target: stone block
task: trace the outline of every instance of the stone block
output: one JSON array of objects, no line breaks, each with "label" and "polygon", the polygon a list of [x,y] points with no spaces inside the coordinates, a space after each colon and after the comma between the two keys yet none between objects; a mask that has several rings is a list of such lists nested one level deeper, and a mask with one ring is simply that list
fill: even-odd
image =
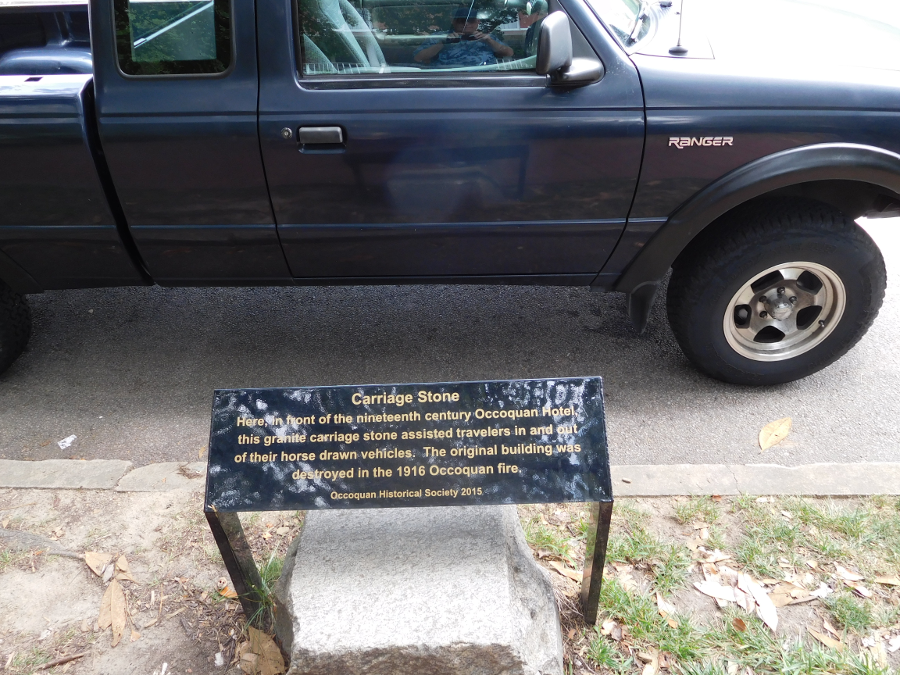
[{"label": "stone block", "polygon": [[310,511],[303,530],[288,552],[284,572],[276,587],[277,617],[276,632],[291,660],[290,675],[561,675],[563,650],[556,602],[548,575],[534,562],[513,506]]}]

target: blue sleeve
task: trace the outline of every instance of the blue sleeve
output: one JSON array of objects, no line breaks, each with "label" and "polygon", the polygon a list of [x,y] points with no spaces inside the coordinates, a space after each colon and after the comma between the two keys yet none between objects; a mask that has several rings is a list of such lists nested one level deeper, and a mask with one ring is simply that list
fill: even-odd
[{"label": "blue sleeve", "polygon": [[415,55],[431,46],[441,43],[445,38],[446,33],[441,33],[427,39],[412,53]]}]

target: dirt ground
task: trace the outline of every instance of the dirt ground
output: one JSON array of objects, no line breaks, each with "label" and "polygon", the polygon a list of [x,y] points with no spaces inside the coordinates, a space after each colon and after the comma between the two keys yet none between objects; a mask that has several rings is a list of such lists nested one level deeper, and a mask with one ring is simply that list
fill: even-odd
[{"label": "dirt ground", "polygon": [[[0,673],[28,674],[38,672],[108,675],[135,673],[164,675],[238,673],[235,656],[246,622],[237,600],[223,598],[215,589],[225,570],[203,515],[200,492],[129,493],[69,490],[0,490]],[[519,506],[536,559],[551,573],[561,610],[568,673],[609,673],[596,659],[600,653],[638,656],[643,641],[628,637],[637,630],[619,619],[618,628],[586,627],[579,614],[577,573],[583,565],[586,504]],[[677,519],[678,498],[624,499],[614,519],[613,537],[632,532],[629,519],[644,518],[653,541],[681,548],[700,535],[693,525]],[[122,579],[128,620],[120,642],[113,648],[112,630],[98,627],[102,599],[108,584],[85,563],[84,551],[106,553],[114,560],[124,556],[133,581]],[[665,593],[675,612],[697,626],[721,626],[725,615],[714,599],[698,592],[692,584],[703,579],[702,548],[692,551],[685,549],[687,576]],[[273,512],[240,515],[259,566],[274,556],[282,556],[302,526],[302,512]],[[632,595],[651,598],[661,582],[659,561],[649,555],[626,563],[609,562],[605,576],[611,588],[630,586]],[[820,600],[779,607],[778,640],[808,639],[808,628],[820,629],[830,617]],[[741,516],[723,507],[714,532],[718,548],[734,553],[743,537]],[[877,589],[886,608],[900,606],[900,589]],[[860,650],[861,636],[844,635],[849,647]],[[888,655],[891,669],[900,665],[900,651]],[[781,506],[765,504],[777,517]],[[543,532],[543,545],[530,523]],[[601,606],[602,620],[611,617]],[[899,637],[900,625],[891,628]],[[741,566],[733,559],[725,564]]]},{"label": "dirt ground", "polygon": [[[7,531],[39,535],[43,540],[29,539],[29,550],[14,550],[9,539],[0,539],[0,672],[30,673],[40,666],[81,653],[86,655],[42,672],[105,675],[163,672],[171,675],[221,673],[230,665],[245,622],[239,603],[216,594],[217,580],[226,573],[202,512],[202,495],[188,492],[148,493],[120,493],[109,491],[0,490],[0,524]],[[121,581],[126,599],[128,621],[121,642],[113,648],[111,629],[100,630],[97,622],[106,583],[80,558],[48,554],[59,547],[79,556],[87,550],[125,556],[135,582]],[[244,525],[254,553],[260,556],[282,552],[299,531],[300,521],[293,513],[249,514]]]}]

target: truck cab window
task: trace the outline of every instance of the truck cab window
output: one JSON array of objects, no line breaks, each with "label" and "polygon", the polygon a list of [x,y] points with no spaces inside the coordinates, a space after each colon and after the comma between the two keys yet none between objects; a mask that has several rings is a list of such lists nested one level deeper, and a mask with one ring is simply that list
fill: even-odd
[{"label": "truck cab window", "polygon": [[229,0],[115,0],[117,53],[120,67],[128,75],[168,75],[213,74],[226,71],[231,64],[231,9]]},{"label": "truck cab window", "polygon": [[533,71],[535,66],[534,50],[527,47],[528,29],[546,14],[547,3],[542,0],[513,2],[500,0],[469,0],[462,2],[451,0],[298,0],[298,7],[303,76],[402,73]]}]

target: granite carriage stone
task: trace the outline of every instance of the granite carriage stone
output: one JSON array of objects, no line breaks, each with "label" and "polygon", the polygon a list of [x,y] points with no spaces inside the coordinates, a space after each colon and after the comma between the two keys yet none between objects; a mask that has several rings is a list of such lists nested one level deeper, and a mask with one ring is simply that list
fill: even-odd
[{"label": "granite carriage stone", "polygon": [[324,511],[309,511],[303,531],[290,548],[276,591],[276,632],[291,660],[290,675],[562,675],[563,649],[555,598],[548,576],[533,560],[513,505]]}]

